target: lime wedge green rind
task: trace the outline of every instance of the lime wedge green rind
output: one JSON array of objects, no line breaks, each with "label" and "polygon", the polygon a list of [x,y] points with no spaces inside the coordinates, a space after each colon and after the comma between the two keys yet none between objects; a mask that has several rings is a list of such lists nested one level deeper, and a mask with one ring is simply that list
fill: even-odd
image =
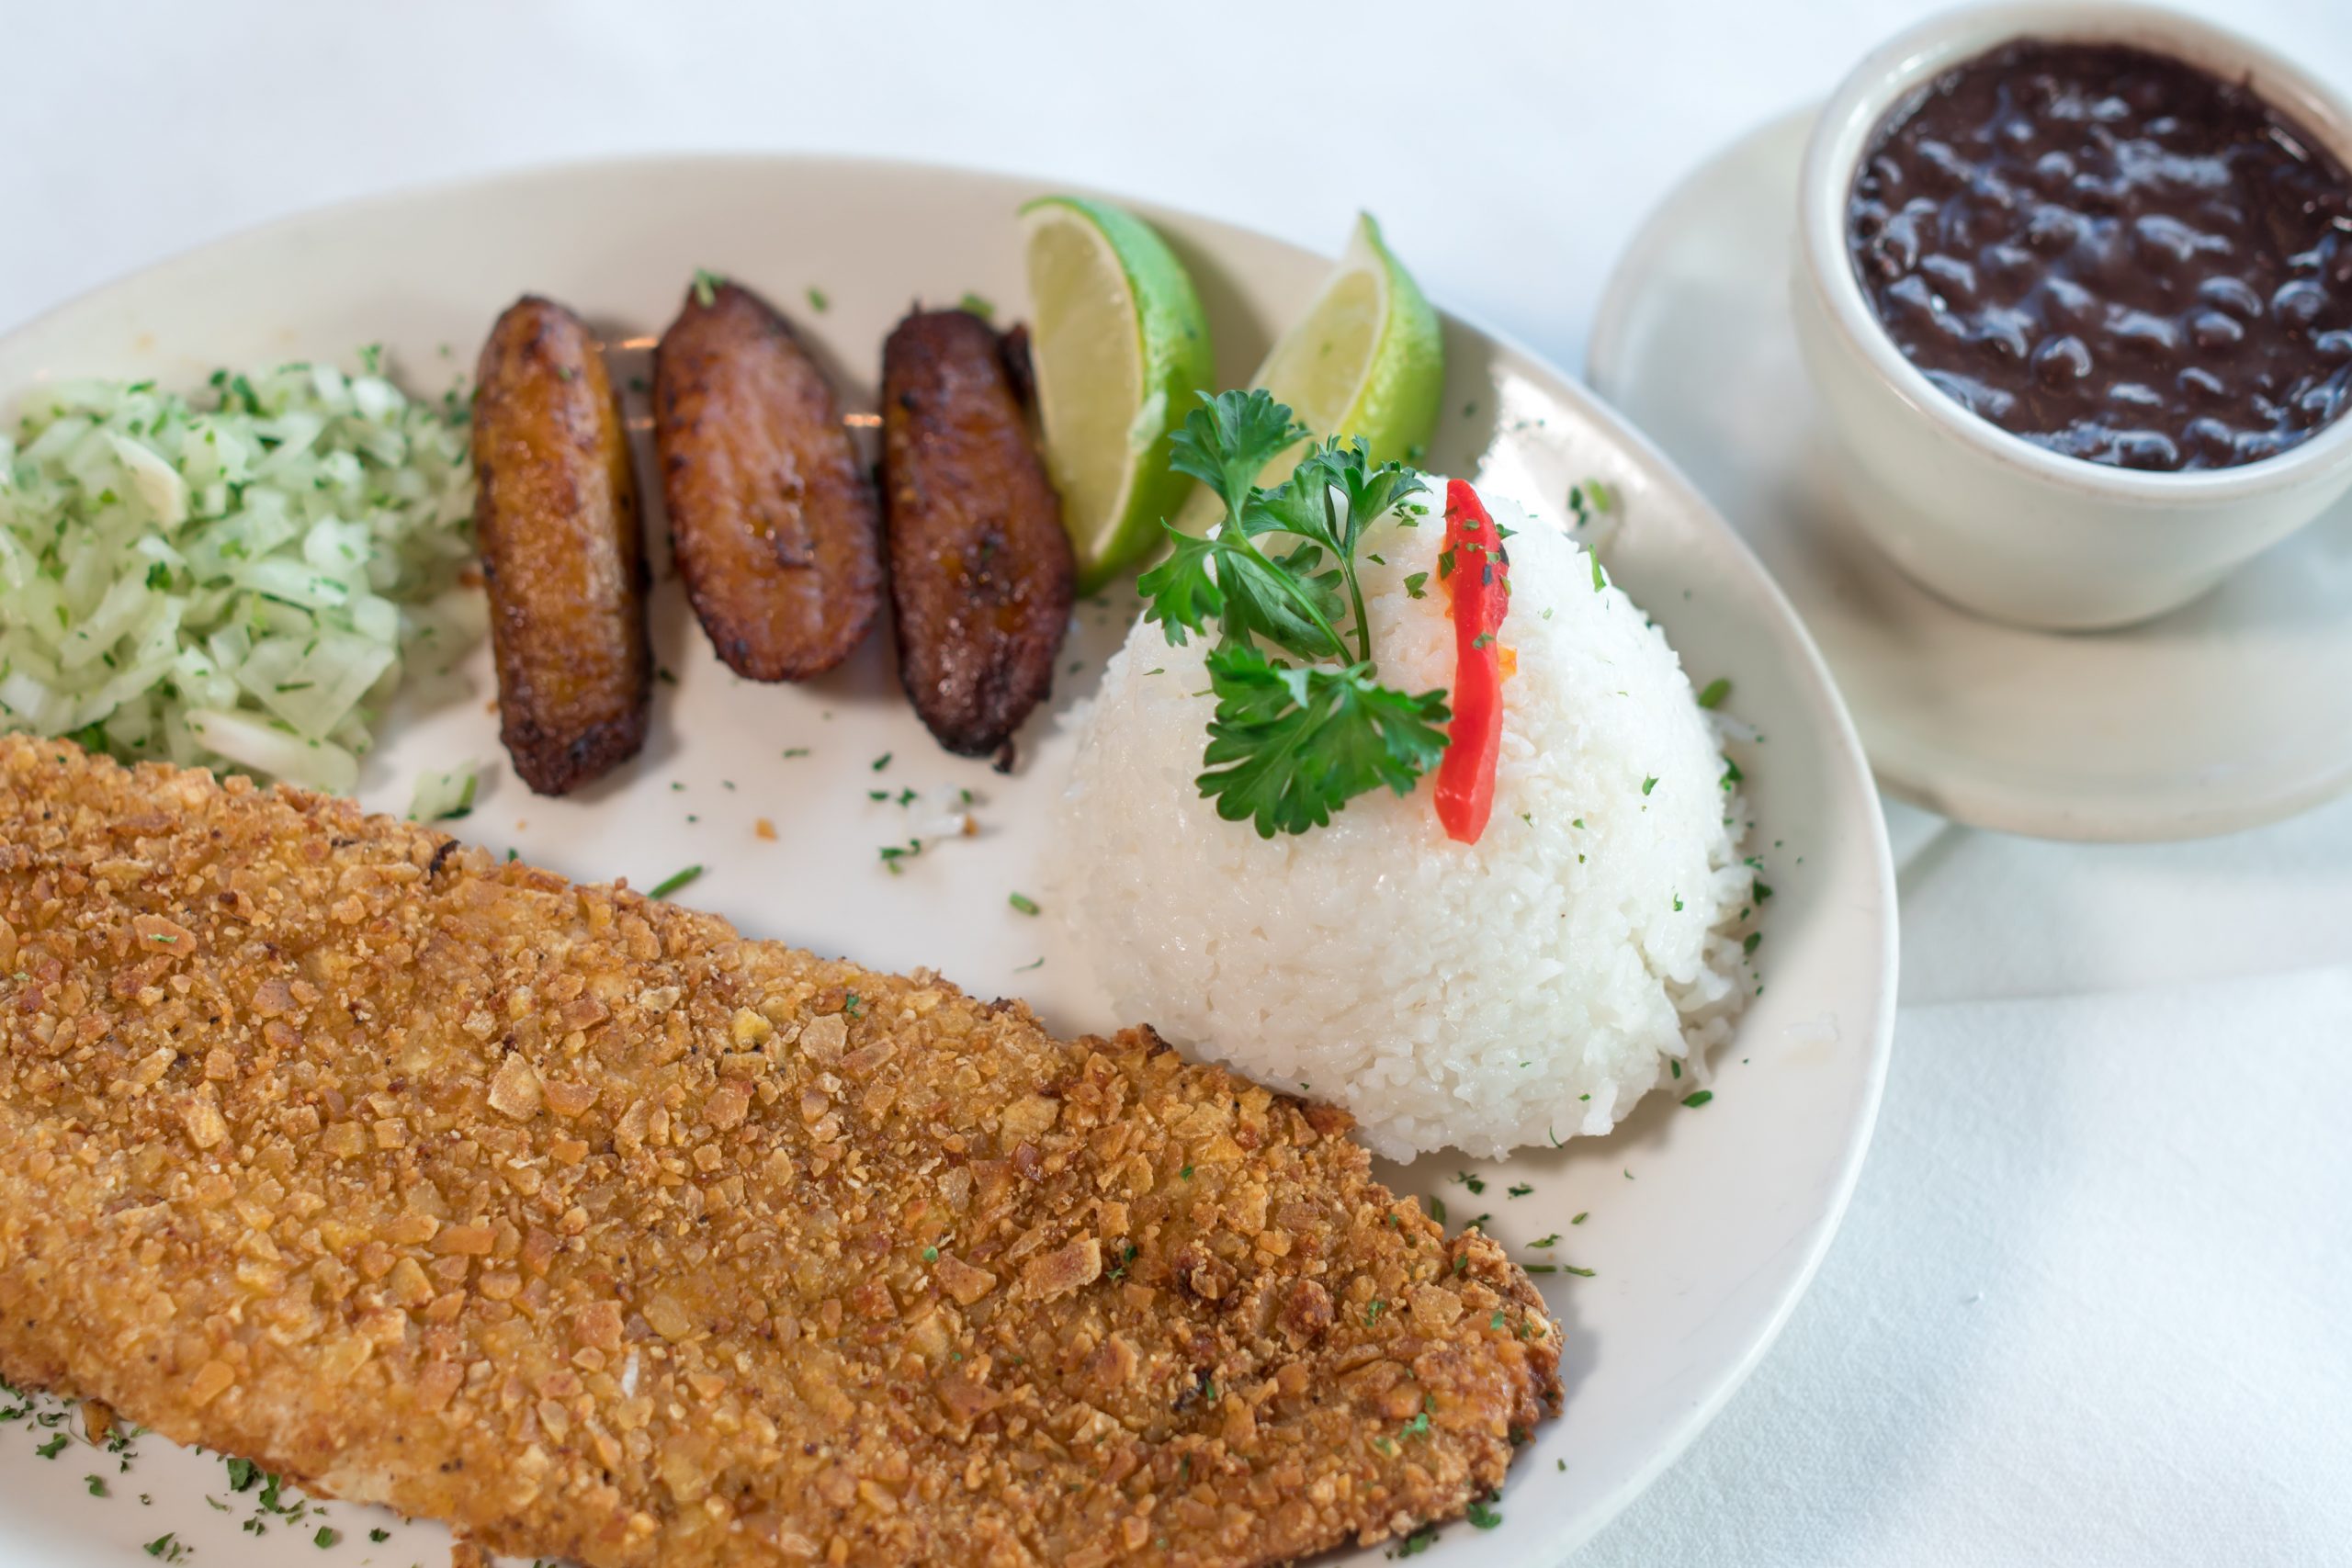
[{"label": "lime wedge green rind", "polygon": [[[1362,437],[1374,461],[1423,462],[1439,415],[1444,379],[1442,322],[1419,286],[1388,248],[1375,220],[1363,213],[1346,251],[1307,310],[1283,333],[1251,381],[1291,408],[1295,417],[1317,436]],[[1223,508],[1207,487],[1193,485],[1173,524],[1182,532],[1204,534],[1221,518]],[[1259,476],[1258,483],[1270,486],[1285,479],[1306,450],[1303,445],[1276,457]]]},{"label": "lime wedge green rind", "polygon": [[[1024,204],[1019,211],[1028,220],[1057,209],[1089,226],[1109,251],[1123,276],[1131,305],[1137,376],[1123,431],[1128,468],[1122,499],[1109,502],[1099,516],[1065,515],[1079,560],[1080,592],[1093,592],[1119,577],[1159,543],[1160,521],[1180,506],[1193,481],[1170,468],[1170,437],[1214,379],[1214,355],[1204,311],[1188,271],[1151,225],[1115,206],[1079,196],[1050,196]],[[1058,347],[1039,339],[1040,399],[1050,408]],[[1086,455],[1052,452],[1053,421],[1047,418],[1048,464],[1059,468]],[[1098,462],[1120,460],[1111,454],[1093,454]]]},{"label": "lime wedge green rind", "polygon": [[1373,372],[1338,434],[1363,434],[1375,462],[1423,463],[1438,420],[1444,388],[1442,331],[1440,318],[1413,276],[1390,253],[1377,221],[1368,213],[1360,215],[1360,233],[1384,265],[1391,293],[1382,344],[1374,353]]}]

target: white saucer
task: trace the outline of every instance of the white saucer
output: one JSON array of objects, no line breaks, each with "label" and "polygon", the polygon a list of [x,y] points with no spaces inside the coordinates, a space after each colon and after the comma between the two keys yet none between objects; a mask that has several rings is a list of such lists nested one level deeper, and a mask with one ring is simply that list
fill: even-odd
[{"label": "white saucer", "polygon": [[2149,625],[2105,635],[2037,633],[1978,620],[1905,579],[1850,524],[1823,420],[1797,352],[1787,307],[1796,172],[1812,117],[1808,108],[1739,140],[1685,179],[1646,221],[1620,262],[1603,297],[1588,357],[1588,380],[1664,448],[1745,536],[1803,617],[1840,684],[1883,788],[1966,824],[2043,837],[2086,840],[2156,840],[2211,836],[2283,818],[2352,789],[2352,502],[2256,560],[2210,597]]}]

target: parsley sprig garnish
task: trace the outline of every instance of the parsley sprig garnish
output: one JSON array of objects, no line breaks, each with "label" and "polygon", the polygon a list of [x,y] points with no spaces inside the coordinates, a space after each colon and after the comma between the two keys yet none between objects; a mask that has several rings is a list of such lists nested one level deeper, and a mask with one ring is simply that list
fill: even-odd
[{"label": "parsley sprig garnish", "polygon": [[1424,486],[1400,464],[1374,465],[1363,441],[1330,438],[1309,447],[1287,481],[1268,490],[1253,482],[1269,461],[1310,435],[1270,393],[1255,390],[1206,397],[1171,440],[1171,467],[1207,484],[1225,504],[1224,524],[1204,538],[1169,530],[1172,553],[1137,581],[1151,620],[1175,647],[1215,626],[1216,645],[1204,660],[1216,702],[1197,785],[1226,820],[1252,820],[1262,838],[1322,826],[1351,798],[1384,785],[1403,796],[1443,752],[1449,711],[1442,690],[1411,694],[1379,682],[1355,558],[1368,525]]}]

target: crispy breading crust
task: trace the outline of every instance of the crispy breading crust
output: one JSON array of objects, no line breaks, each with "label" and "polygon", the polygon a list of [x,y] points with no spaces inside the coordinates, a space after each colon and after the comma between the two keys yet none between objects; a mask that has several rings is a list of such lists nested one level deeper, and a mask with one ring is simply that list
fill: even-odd
[{"label": "crispy breading crust", "polygon": [[1501,1482],[1517,1441],[1559,1404],[1558,1329],[1524,1275],[1480,1235],[1453,1237],[1375,1182],[1343,1116],[1182,1062],[1147,1032],[1057,1042],[1022,1008],[741,937],[722,920],[513,863],[342,801],[147,765],[132,773],[55,741],[0,736],[0,1374],[103,1401],[174,1438],[249,1457],[316,1490],[450,1520],[488,1547],[596,1565],[1264,1563],[1450,1517]]},{"label": "crispy breading crust", "polygon": [[585,324],[561,304],[526,295],[498,318],[479,356],[472,443],[477,479],[476,524],[489,599],[503,743],[523,782],[539,795],[560,795],[592,782],[638,753],[645,739],[653,679],[645,597],[648,582],[638,497],[622,417],[600,345]]}]

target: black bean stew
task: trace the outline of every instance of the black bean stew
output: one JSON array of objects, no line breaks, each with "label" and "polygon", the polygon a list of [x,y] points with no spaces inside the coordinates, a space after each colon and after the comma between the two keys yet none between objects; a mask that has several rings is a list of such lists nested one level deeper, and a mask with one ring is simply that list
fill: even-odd
[{"label": "black bean stew", "polygon": [[2258,461],[2305,440],[2352,402],[2352,176],[2304,130],[2251,91],[2177,60],[2132,49],[2020,40],[1962,64],[1891,113],[1876,132],[1850,191],[1848,249],[1865,292],[1894,343],[1939,389],[1983,418],[2061,454],[2139,469],[2216,468]]}]

